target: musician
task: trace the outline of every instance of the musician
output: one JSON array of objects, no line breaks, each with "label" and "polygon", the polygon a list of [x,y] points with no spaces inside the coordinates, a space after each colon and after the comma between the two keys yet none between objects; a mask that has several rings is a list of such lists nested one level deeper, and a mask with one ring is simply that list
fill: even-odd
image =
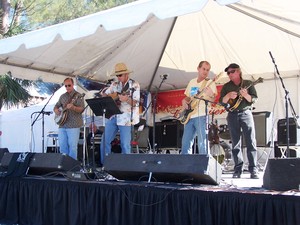
[{"label": "musician", "polygon": [[[219,101],[223,103],[229,103],[230,105],[236,107],[230,107],[227,117],[228,128],[231,136],[232,146],[232,154],[235,165],[234,166],[234,171],[233,178],[240,178],[243,170],[243,156],[241,148],[242,148],[242,131],[245,138],[246,145],[247,149],[247,156],[249,164],[248,168],[250,173],[250,178],[254,179],[258,179],[257,162],[257,153],[254,121],[252,113],[252,107],[253,103],[257,100],[257,93],[254,86],[250,80],[245,80],[242,78],[242,74],[239,64],[233,63],[225,68],[225,71],[229,77],[230,81],[225,84],[222,88]],[[240,103],[236,104],[239,99],[241,99]]]},{"label": "musician", "polygon": [[102,96],[112,96],[116,102],[119,108],[122,113],[113,116],[105,121],[105,130],[104,135],[102,139],[100,148],[101,154],[101,163],[103,166],[104,160],[104,155],[107,155],[111,153],[111,143],[114,139],[118,131],[120,132],[120,143],[123,154],[131,153],[131,127],[139,122],[139,112],[140,90],[140,86],[138,82],[128,77],[131,72],[124,63],[119,63],[115,65],[115,72],[111,75],[117,77],[117,81],[112,82],[110,86],[101,93]]},{"label": "musician", "polygon": [[213,101],[217,93],[216,85],[212,80],[208,79],[208,75],[210,71],[211,67],[210,63],[206,61],[201,61],[197,68],[198,76],[190,81],[187,86],[184,93],[186,96],[182,101],[182,105],[185,110],[193,109],[193,110],[188,121],[185,125],[182,140],[182,145],[181,154],[192,154],[192,145],[193,147],[195,137],[197,136],[198,144],[198,154],[207,154],[208,152],[206,144],[206,123],[205,100]]},{"label": "musician", "polygon": [[66,93],[62,94],[59,99],[57,103],[55,104],[54,109],[55,117],[58,118],[57,122],[59,126],[58,135],[60,150],[61,153],[64,153],[77,160],[77,149],[79,138],[80,133],[80,129],[83,125],[82,113],[84,110],[84,101],[81,94],[74,89],[74,82],[72,78],[66,78],[64,81],[64,85],[66,89]]}]

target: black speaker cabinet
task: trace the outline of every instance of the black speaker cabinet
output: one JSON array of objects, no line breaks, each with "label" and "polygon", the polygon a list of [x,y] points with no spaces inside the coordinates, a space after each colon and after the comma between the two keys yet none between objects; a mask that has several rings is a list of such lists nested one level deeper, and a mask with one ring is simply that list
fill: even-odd
[{"label": "black speaker cabinet", "polygon": [[269,159],[264,173],[263,180],[263,187],[270,190],[283,191],[285,191],[293,189],[299,190],[300,180],[300,158],[276,158],[272,159]]},{"label": "black speaker cabinet", "polygon": [[9,148],[0,148],[0,163],[1,161],[1,160],[4,154],[5,153],[9,152],[8,149]]},{"label": "black speaker cabinet", "polygon": [[273,115],[271,112],[265,111],[261,111],[263,112],[252,112],[255,125],[256,139],[258,148],[259,147],[263,147],[270,146],[271,140],[272,129]]},{"label": "black speaker cabinet", "polygon": [[200,155],[187,155],[165,154],[111,154],[105,157],[104,167],[107,172],[118,179],[123,180],[148,181],[151,177],[151,181],[166,182],[187,183],[210,184],[215,185],[219,183],[221,176],[221,166],[212,156]]},{"label": "black speaker cabinet", "polygon": [[[157,143],[157,147],[158,149],[162,148],[175,149],[181,148],[181,143],[183,132],[184,127],[180,122],[176,120],[177,121],[168,121],[155,123],[155,142]],[[152,144],[152,139],[153,131],[151,128],[150,133],[150,141]]]},{"label": "black speaker cabinet", "polygon": [[[80,162],[74,159],[67,155],[58,153],[34,153],[33,157],[31,159],[29,166],[28,174],[36,175],[40,175],[49,173],[54,172],[59,172],[76,171],[80,170],[81,166]],[[8,167],[13,156],[13,154],[21,154],[19,153],[5,153],[2,158],[0,165],[3,168],[8,168]]]},{"label": "black speaker cabinet", "polygon": [[59,153],[35,153],[31,160],[30,167],[28,173],[31,174],[44,174],[52,172],[63,171],[61,172],[72,171],[76,171],[80,170],[80,162],[67,155]]},{"label": "black speaker cabinet", "polygon": [[[299,128],[297,128],[297,125],[294,119],[293,118],[289,118],[289,127],[288,125],[289,131],[289,145],[292,146],[296,146],[300,145],[300,135]],[[287,120],[285,119],[279,119],[277,125],[277,140],[278,146],[286,146],[287,144]]]}]

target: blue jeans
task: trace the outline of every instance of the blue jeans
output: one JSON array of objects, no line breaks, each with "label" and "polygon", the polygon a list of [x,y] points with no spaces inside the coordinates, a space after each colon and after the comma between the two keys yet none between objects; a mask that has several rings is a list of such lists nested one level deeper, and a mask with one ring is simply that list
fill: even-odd
[{"label": "blue jeans", "polygon": [[79,139],[80,132],[80,128],[59,128],[58,135],[60,150],[60,152],[68,155],[76,160],[77,160],[78,143]]},{"label": "blue jeans", "polygon": [[[115,116],[113,118],[106,120],[105,127],[105,131],[102,137],[100,148],[101,156],[101,163],[103,166],[105,154],[106,155],[107,155],[111,153],[111,143],[114,139],[118,131],[120,131],[120,143],[122,151],[123,154],[127,154],[131,153],[131,126],[121,126],[117,125],[117,121]],[[104,147],[104,142],[105,144],[105,150]]]},{"label": "blue jeans", "polygon": [[206,117],[204,116],[199,116],[201,117],[192,118],[185,124],[184,131],[182,139],[182,145],[181,154],[191,154],[193,153],[192,149],[196,135],[197,135],[198,145],[198,150],[199,154],[207,154],[206,139]]},{"label": "blue jeans", "polygon": [[245,138],[245,142],[247,150],[247,156],[249,164],[248,168],[250,172],[256,172],[257,156],[256,140],[255,131],[255,127],[253,117],[251,110],[247,110],[240,112],[232,112],[228,113],[227,120],[229,131],[231,136],[232,144],[232,154],[235,165],[234,168],[236,172],[242,172],[243,166],[242,142],[242,133]]}]

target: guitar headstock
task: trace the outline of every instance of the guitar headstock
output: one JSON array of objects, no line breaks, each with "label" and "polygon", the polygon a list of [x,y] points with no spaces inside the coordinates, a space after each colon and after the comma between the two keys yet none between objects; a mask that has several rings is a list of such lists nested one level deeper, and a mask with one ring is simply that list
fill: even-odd
[{"label": "guitar headstock", "polygon": [[223,74],[222,72],[220,73],[214,77],[213,81],[215,82],[219,80]]},{"label": "guitar headstock", "polygon": [[262,83],[264,79],[261,77],[260,77],[255,81],[252,83],[259,84],[257,83]]}]

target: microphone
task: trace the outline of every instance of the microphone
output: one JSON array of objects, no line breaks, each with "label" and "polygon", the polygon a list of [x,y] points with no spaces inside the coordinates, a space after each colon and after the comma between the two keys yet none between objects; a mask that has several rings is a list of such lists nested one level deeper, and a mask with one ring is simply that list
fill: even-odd
[{"label": "microphone", "polygon": [[111,84],[114,80],[114,78],[110,79],[108,79],[106,85],[107,86]]},{"label": "microphone", "polygon": [[167,79],[169,75],[167,74],[162,74],[164,75],[160,75],[160,78],[164,80],[166,80]]},{"label": "microphone", "polygon": [[49,115],[53,113],[52,111],[44,111],[44,114]]},{"label": "microphone", "polygon": [[229,109],[230,108],[230,104],[226,103],[224,103],[220,102],[222,103],[218,103],[226,109]]}]

